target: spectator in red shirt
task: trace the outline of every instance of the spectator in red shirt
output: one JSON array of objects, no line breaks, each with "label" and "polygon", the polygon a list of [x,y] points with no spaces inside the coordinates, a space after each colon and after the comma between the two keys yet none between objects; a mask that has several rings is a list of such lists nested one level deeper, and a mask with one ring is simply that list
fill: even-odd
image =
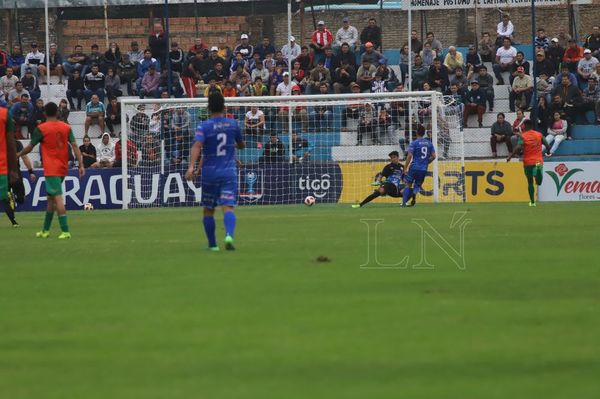
[{"label": "spectator in red shirt", "polygon": [[333,42],[333,36],[331,32],[325,27],[325,22],[321,20],[317,25],[317,30],[314,31],[312,35],[310,47],[314,50],[314,61],[316,64],[320,60],[324,58],[325,48],[331,46]]},{"label": "spectator in red shirt", "polygon": [[[133,167],[137,165],[138,161],[138,152],[137,147],[134,141],[128,138],[127,143],[127,152],[128,166]],[[118,168],[122,166],[122,155],[121,151],[122,141],[120,138],[115,145],[114,151],[115,155],[115,161],[112,167]]]},{"label": "spectator in red shirt", "polygon": [[187,56],[189,58],[198,54],[199,53],[203,53],[205,59],[208,58],[209,53],[208,50],[208,46],[201,41],[203,40],[199,37],[194,39],[194,45],[190,47]]},{"label": "spectator in red shirt", "polygon": [[234,88],[234,84],[232,81],[228,80],[225,84],[225,88],[223,89],[223,93],[222,93],[224,97],[236,97],[237,95],[237,91],[235,87]]},{"label": "spectator in red shirt", "polygon": [[300,63],[302,69],[304,70],[305,74],[309,73],[314,67],[314,61],[315,61],[309,52],[309,51],[308,47],[304,46],[302,46],[300,55],[294,60],[294,62],[296,61]]},{"label": "spectator in red shirt", "polygon": [[151,133],[145,136],[143,141],[141,145],[141,159],[140,166],[156,166],[160,161],[160,153],[161,149],[159,140],[155,140],[154,136]]},{"label": "spectator in red shirt", "polygon": [[568,47],[565,52],[563,58],[563,62],[568,66],[571,73],[576,73],[578,64],[583,57],[584,56],[583,52],[583,48],[578,45],[575,40],[571,39],[567,42],[569,43]]},{"label": "spectator in red shirt", "polygon": [[5,75],[6,74],[6,70],[8,66],[8,61],[9,57],[5,50],[4,49],[4,45],[0,45],[0,77]]}]

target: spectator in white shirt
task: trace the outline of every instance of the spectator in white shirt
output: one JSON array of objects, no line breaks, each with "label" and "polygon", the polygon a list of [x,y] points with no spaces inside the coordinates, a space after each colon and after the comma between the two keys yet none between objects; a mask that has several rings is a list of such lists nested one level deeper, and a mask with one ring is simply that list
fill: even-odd
[{"label": "spectator in white shirt", "polygon": [[111,168],[115,160],[115,144],[111,141],[109,133],[103,133],[101,142],[97,148],[97,162],[91,165],[91,168]]},{"label": "spectator in white shirt", "polygon": [[592,56],[592,51],[589,49],[584,49],[584,57],[579,61],[577,69],[577,76],[579,83],[580,88],[584,88],[587,83],[589,79],[595,71],[596,67],[599,62],[597,58]]},{"label": "spectator in white shirt", "polygon": [[359,35],[357,29],[349,24],[349,18],[345,16],[342,20],[343,26],[336,32],[335,40],[333,46],[333,51],[337,54],[343,43],[347,43],[352,51],[354,51],[359,38]]},{"label": "spectator in white shirt", "polygon": [[257,62],[256,67],[252,70],[251,77],[251,81],[254,82],[258,76],[259,77],[260,77],[263,82],[268,82],[270,76],[269,69],[265,68],[263,63],[261,62]]},{"label": "spectator in white shirt", "polygon": [[506,36],[503,40],[503,46],[499,48],[496,53],[496,61],[497,63],[493,65],[493,69],[495,76],[498,81],[498,85],[504,85],[504,81],[502,76],[502,72],[510,71],[515,61],[517,55],[517,51],[512,45],[511,39]]},{"label": "spectator in white shirt", "polygon": [[293,85],[294,85],[290,80],[289,76],[289,72],[284,72],[283,75],[283,80],[276,88],[276,95],[279,96],[287,96],[291,95],[291,90]]},{"label": "spectator in white shirt", "polygon": [[250,110],[245,115],[245,119],[244,123],[245,129],[244,135],[254,137],[260,142],[264,133],[265,125],[265,116],[263,111],[259,110],[257,106],[252,106]]},{"label": "spectator in white shirt", "polygon": [[500,39],[508,38],[513,39],[514,26],[510,20],[510,15],[505,13],[502,17],[502,21],[497,25],[497,43],[500,43]]},{"label": "spectator in white shirt", "polygon": [[41,78],[45,81],[46,68],[45,63],[45,54],[39,51],[37,42],[32,42],[31,45],[32,51],[27,54],[23,65],[25,66],[21,68],[21,78],[25,75],[25,71],[27,68],[31,68],[32,72],[35,77],[39,79]]},{"label": "spectator in white shirt", "polygon": [[136,64],[142,61],[144,57],[144,51],[140,49],[139,50],[139,45],[137,41],[132,41],[130,45],[130,51],[127,52],[132,63]]},{"label": "spectator in white shirt", "polygon": [[9,66],[6,70],[6,74],[0,78],[0,89],[5,99],[7,99],[9,94],[16,86],[16,84],[19,80],[19,78],[13,74],[13,68]]},{"label": "spectator in white shirt", "polygon": [[289,37],[291,43],[287,43],[282,47],[281,51],[283,55],[283,56],[288,62],[289,63],[292,59],[293,60],[299,56],[301,52],[301,46],[296,43],[294,35]]},{"label": "spectator in white shirt", "polygon": [[7,101],[9,105],[16,103],[21,101],[21,96],[25,94],[29,97],[30,97],[30,93],[25,89],[24,90],[23,84],[20,80],[15,83],[15,88],[10,91],[7,97]]}]

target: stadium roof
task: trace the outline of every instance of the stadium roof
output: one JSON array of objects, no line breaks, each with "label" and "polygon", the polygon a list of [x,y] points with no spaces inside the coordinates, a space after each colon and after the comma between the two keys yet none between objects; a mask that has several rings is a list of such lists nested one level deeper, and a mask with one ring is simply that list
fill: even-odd
[{"label": "stadium roof", "polygon": [[[53,8],[82,7],[102,7],[104,4],[104,0],[47,0],[49,7]],[[28,8],[44,8],[45,4],[45,0],[0,0],[0,8],[5,9],[11,9],[17,7],[21,9]],[[216,5],[219,3],[235,3],[239,4],[250,3],[278,3],[284,6],[288,2],[285,0],[279,0],[275,1],[271,0],[196,0],[198,4]],[[164,4],[164,0],[107,0],[108,6],[162,5]],[[331,5],[347,3],[364,4],[376,4],[379,0],[353,0],[349,1],[329,0],[313,0],[314,6],[325,5]],[[193,4],[195,0],[169,0],[169,4]],[[296,1],[294,0],[292,6],[297,7]]]},{"label": "stadium roof", "polygon": [[[48,0],[48,4],[51,8],[56,7],[60,8],[69,7],[102,7],[104,4],[104,0]],[[0,0],[1,8],[14,8],[16,3],[19,8],[44,8],[45,4],[45,0],[20,0],[16,1],[12,0]],[[146,5],[160,5],[164,4],[164,0],[107,0],[108,6]],[[267,0],[196,0],[198,4],[209,3],[238,3],[261,2]],[[175,4],[194,3],[194,0],[169,0],[169,4]]]}]

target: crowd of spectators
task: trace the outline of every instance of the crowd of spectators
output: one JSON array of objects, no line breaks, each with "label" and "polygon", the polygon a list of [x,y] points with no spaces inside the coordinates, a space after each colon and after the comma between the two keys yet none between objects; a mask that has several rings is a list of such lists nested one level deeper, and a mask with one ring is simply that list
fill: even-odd
[{"label": "crowd of spectators", "polygon": [[[592,33],[586,36],[582,46],[563,32],[552,38],[547,37],[544,29],[538,29],[534,42],[535,46],[535,59],[532,65],[524,58],[524,54],[513,47],[510,37],[503,37],[502,46],[496,52],[496,62],[494,66],[494,72],[500,84],[504,83],[501,72],[509,72],[510,83],[509,110],[518,114],[511,130],[508,126],[503,113],[497,114],[497,122],[492,126],[490,142],[493,156],[497,155],[496,148],[498,143],[506,143],[509,152],[515,144],[517,136],[525,116],[524,111],[530,111],[535,108],[538,127],[551,145],[550,156],[554,154],[562,141],[571,139],[571,127],[577,122],[600,124],[600,87],[598,83],[600,76],[600,64],[598,58],[600,54],[600,26],[594,26]],[[493,98],[488,109],[493,110]],[[537,97],[537,104],[533,101]]]},{"label": "crowd of spectators", "polygon": [[[86,109],[85,128],[86,138],[91,124],[99,124],[102,138],[116,135],[122,113],[117,98],[124,95],[142,98],[203,97],[217,90],[227,97],[344,93],[374,93],[409,90],[436,90],[446,95],[463,113],[463,126],[468,127],[469,116],[475,113],[480,127],[484,113],[494,111],[494,74],[498,85],[504,85],[508,75],[510,111],[538,109],[538,123],[545,134],[552,135],[553,146],[570,137],[570,128],[581,113],[593,112],[595,123],[600,123],[600,63],[600,28],[596,25],[581,45],[562,31],[551,38],[540,28],[535,39],[535,58],[532,65],[515,46],[515,28],[508,14],[504,14],[494,33],[484,32],[478,43],[469,46],[465,55],[451,45],[445,50],[433,32],[427,32],[422,43],[416,31],[411,34],[411,53],[407,42],[400,47],[398,74],[390,67],[382,49],[382,31],[373,17],[359,31],[346,16],[341,21],[338,29],[330,30],[324,21],[319,21],[308,46],[301,46],[293,37],[279,48],[266,36],[253,45],[245,32],[232,50],[222,39],[215,46],[197,38],[189,49],[181,49],[177,42],[168,43],[162,25],[155,24],[145,47],[133,40],[124,51],[113,41],[104,53],[94,44],[87,53],[79,44],[64,58],[53,43],[47,58],[34,41],[27,55],[16,45],[10,54],[0,49],[0,106],[8,106],[18,126],[26,126],[30,133],[43,118],[39,85],[46,84],[46,72],[58,77],[60,83],[66,80],[67,98],[61,109],[65,112]],[[269,121],[287,121],[290,112],[303,133],[318,126],[325,131],[332,127],[333,108],[279,107],[276,111],[253,108],[231,113],[240,120],[249,136],[270,137]],[[376,145],[391,125],[408,122],[408,114],[405,108],[372,104],[354,104],[343,111],[341,128],[347,128],[347,119],[357,119],[358,146],[368,137]],[[175,162],[181,162],[190,134],[177,134],[188,129],[184,115],[176,112],[159,123],[169,123],[168,130],[174,132],[168,146]],[[506,142],[514,130],[506,130],[504,115],[498,114],[498,126],[492,129],[492,152],[496,155],[496,144]],[[485,65],[486,61],[494,64],[491,72]],[[144,140],[138,146],[155,145]]]}]

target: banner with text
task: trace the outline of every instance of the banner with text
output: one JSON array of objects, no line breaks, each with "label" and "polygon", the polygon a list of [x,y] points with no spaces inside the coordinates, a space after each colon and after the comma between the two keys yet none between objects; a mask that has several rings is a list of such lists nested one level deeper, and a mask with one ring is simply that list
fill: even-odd
[{"label": "banner with text", "polygon": [[600,162],[549,162],[544,164],[544,178],[543,183],[539,190],[539,201],[600,201]]},{"label": "banner with text", "polygon": [[[501,161],[497,162],[465,162],[465,180],[463,185],[460,163],[446,162],[439,162],[440,184],[440,202],[459,201],[465,195],[467,202],[504,202],[527,201],[527,187],[521,163]],[[371,183],[376,173],[380,172],[385,165],[382,161],[372,163],[340,163],[344,178],[344,185],[339,202],[352,203],[359,201],[367,195],[372,189]],[[419,197],[418,202],[433,202],[432,174],[430,170]],[[396,203],[400,200],[393,198],[381,198],[381,202]],[[463,193],[463,187],[467,189]]]},{"label": "banner with text", "polygon": [[[406,9],[411,5],[413,10],[428,10],[451,9],[494,8],[531,7],[531,0],[403,0],[402,8]],[[547,6],[568,5],[568,0],[536,0],[535,7]],[[570,4],[591,4],[593,0],[572,0]]]},{"label": "banner with text", "polygon": [[[302,203],[306,196],[312,195],[321,203],[337,203],[340,197],[343,183],[341,168],[334,162],[317,162],[308,164],[248,164],[240,168],[238,175],[239,194],[238,199],[240,205],[258,204],[287,204]],[[129,207],[136,208],[166,206],[193,206],[199,204],[202,196],[201,179],[191,182],[186,181],[183,176],[185,171],[181,169],[166,170],[164,174],[150,173],[142,168],[130,168],[128,180]],[[79,180],[77,170],[73,168],[63,182],[63,190],[67,209],[82,209],[84,204],[91,203],[95,209],[115,209],[122,208],[122,177],[120,169],[88,169],[84,178]],[[37,180],[31,184],[29,179],[23,178],[26,194],[25,203],[18,206],[18,211],[43,210],[46,206],[45,180],[40,170],[36,172]]]}]

